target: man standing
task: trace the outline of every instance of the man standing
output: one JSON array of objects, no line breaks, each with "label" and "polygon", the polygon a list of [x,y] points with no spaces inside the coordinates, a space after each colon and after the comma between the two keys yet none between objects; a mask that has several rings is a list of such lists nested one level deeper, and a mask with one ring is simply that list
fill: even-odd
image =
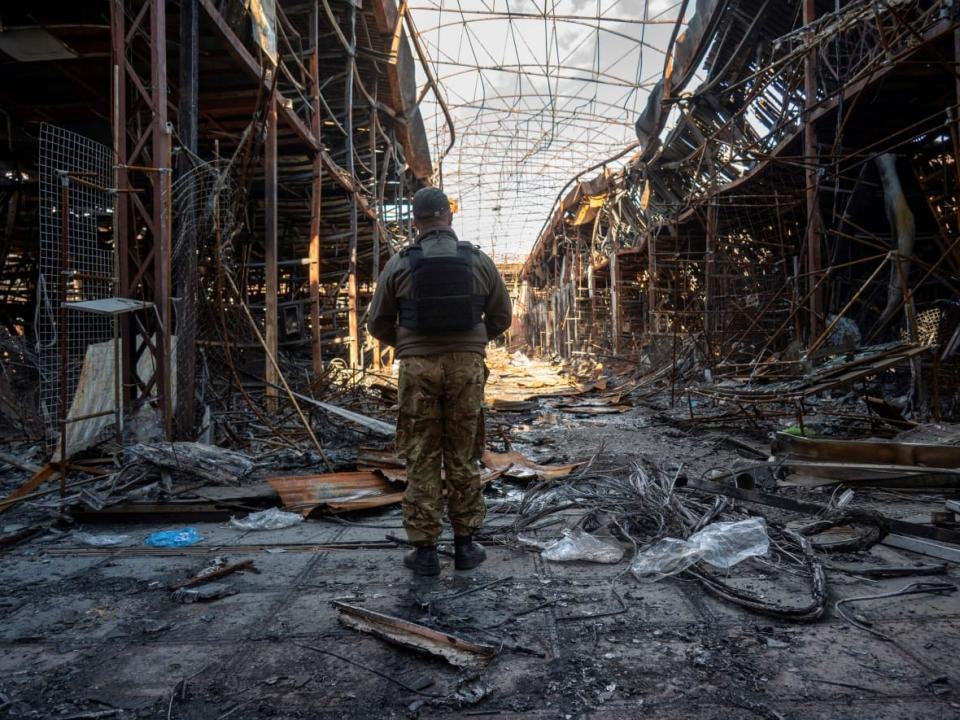
[{"label": "man standing", "polygon": [[484,447],[482,405],[486,370],[484,362],[486,344],[506,331],[511,323],[512,305],[503,280],[490,258],[470,243],[460,242],[451,227],[452,213],[447,196],[437,188],[423,188],[413,198],[413,216],[418,235],[416,242],[391,258],[383,270],[369,311],[368,330],[374,337],[394,347],[400,362],[397,449],[406,460],[408,482],[403,501],[403,518],[409,541],[416,547],[404,557],[404,564],[419,575],[437,575],[440,571],[436,545],[442,529],[444,494],[455,538],[455,569],[472,569],[485,560],[485,550],[473,540],[473,534],[482,524],[485,512],[478,464]]}]

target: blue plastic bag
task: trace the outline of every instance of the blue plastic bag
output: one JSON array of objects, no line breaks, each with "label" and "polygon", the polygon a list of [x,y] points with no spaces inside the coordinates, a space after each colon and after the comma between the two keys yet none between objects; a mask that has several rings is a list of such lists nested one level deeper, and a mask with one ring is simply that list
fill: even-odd
[{"label": "blue plastic bag", "polygon": [[146,538],[145,544],[155,547],[162,548],[169,548],[189,546],[197,543],[203,540],[203,539],[195,528],[188,527],[177,530],[160,531],[153,533]]}]

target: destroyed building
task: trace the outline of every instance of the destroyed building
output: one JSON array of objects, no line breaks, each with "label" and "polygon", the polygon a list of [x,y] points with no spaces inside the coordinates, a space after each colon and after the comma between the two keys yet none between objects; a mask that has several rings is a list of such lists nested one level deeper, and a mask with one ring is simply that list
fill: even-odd
[{"label": "destroyed building", "polygon": [[[392,0],[102,0],[0,7],[0,685],[0,718],[520,717],[541,718],[945,718],[958,716],[960,518],[960,6],[953,0],[686,0],[676,2],[515,4]],[[519,152],[502,119],[528,112],[540,123],[592,122],[615,107],[588,88],[608,82],[645,95],[626,144],[547,188],[553,204],[523,248],[496,245],[496,261],[515,304],[511,331],[489,350],[481,470],[488,516],[478,537],[491,557],[474,572],[454,571],[449,527],[441,540],[442,573],[435,580],[412,577],[399,560],[407,545],[400,503],[411,479],[395,443],[399,383],[394,354],[365,331],[365,314],[384,264],[415,237],[410,202],[418,188],[448,185],[463,193],[464,219],[481,204],[469,174],[529,161],[559,140],[536,124],[537,148]],[[601,71],[617,37],[641,48],[635,83]],[[469,70],[518,75],[516,86],[479,84],[470,98],[457,76]],[[542,25],[547,53],[541,64],[520,62],[535,35],[513,32],[520,22]],[[558,27],[593,38],[593,65],[568,65],[584,53]],[[485,198],[494,229],[511,205]],[[444,32],[464,27],[459,48]],[[558,113],[558,97],[582,104]]]}]

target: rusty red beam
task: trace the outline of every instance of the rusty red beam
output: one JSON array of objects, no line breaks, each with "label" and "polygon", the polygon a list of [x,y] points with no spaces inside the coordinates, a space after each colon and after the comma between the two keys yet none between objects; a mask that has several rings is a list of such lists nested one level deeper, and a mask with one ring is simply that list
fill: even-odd
[{"label": "rusty red beam", "polygon": [[[260,64],[246,48],[243,43],[216,8],[211,0],[199,0],[199,2],[221,35],[230,54],[250,76],[259,81],[263,82],[265,90],[269,93],[273,88],[272,79],[264,73]],[[311,149],[316,151],[321,149],[318,140],[313,134],[311,130],[287,103],[283,95],[277,91],[276,98],[279,112],[301,140],[305,142]]]}]

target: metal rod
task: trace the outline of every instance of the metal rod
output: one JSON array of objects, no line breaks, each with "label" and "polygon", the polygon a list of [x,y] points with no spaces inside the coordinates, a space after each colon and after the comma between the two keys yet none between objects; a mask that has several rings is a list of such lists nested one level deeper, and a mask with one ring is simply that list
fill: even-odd
[{"label": "metal rod", "polygon": [[[821,252],[818,225],[819,215],[817,193],[817,155],[816,138],[812,115],[813,108],[817,105],[816,90],[816,55],[817,49],[814,44],[804,58],[804,90],[805,102],[804,133],[803,137],[806,192],[806,216],[807,271],[811,275],[808,282],[811,289],[809,301],[809,330],[811,339],[816,337],[822,310],[822,294],[816,276],[821,267]],[[803,23],[808,26],[812,24],[816,17],[815,0],[803,0]]]},{"label": "metal rod", "polygon": [[60,302],[58,308],[57,331],[59,350],[59,401],[60,449],[60,494],[62,499],[66,496],[67,452],[67,418],[69,397],[67,381],[67,370],[69,350],[69,331],[67,324],[66,302],[68,289],[67,274],[69,263],[69,227],[70,181],[68,176],[61,175],[61,189],[60,268],[58,284]]},{"label": "metal rod", "polygon": [[277,185],[277,110],[276,99],[273,95],[269,101],[266,126],[266,136],[264,144],[264,224],[265,302],[265,337],[269,356],[266,358],[264,374],[267,382],[266,397],[266,404],[268,412],[275,412],[277,408],[277,391],[271,384],[276,385],[278,378],[274,363],[270,356],[275,357],[277,353],[279,335],[278,330],[278,264]]},{"label": "metal rod", "polygon": [[[323,371],[320,302],[321,247],[320,226],[322,207],[323,164],[320,151],[316,151],[313,155],[309,257],[309,271],[310,311],[313,334],[312,339],[312,359],[314,375],[319,377]],[[311,49],[309,65],[312,83],[313,101],[312,130],[316,139],[318,147],[322,147],[322,127],[320,111],[319,66],[319,0],[314,0],[311,14],[310,37]]]},{"label": "metal rod", "polygon": [[[358,221],[357,196],[355,191],[350,198],[350,228],[348,270],[348,328],[350,340],[349,360],[351,368],[360,368],[360,350],[357,269]],[[351,178],[356,178],[355,165],[353,98],[354,75],[356,71],[355,55],[356,49],[356,6],[350,3],[350,53],[348,59],[348,76],[345,86],[345,92],[347,147],[346,169]]]}]

